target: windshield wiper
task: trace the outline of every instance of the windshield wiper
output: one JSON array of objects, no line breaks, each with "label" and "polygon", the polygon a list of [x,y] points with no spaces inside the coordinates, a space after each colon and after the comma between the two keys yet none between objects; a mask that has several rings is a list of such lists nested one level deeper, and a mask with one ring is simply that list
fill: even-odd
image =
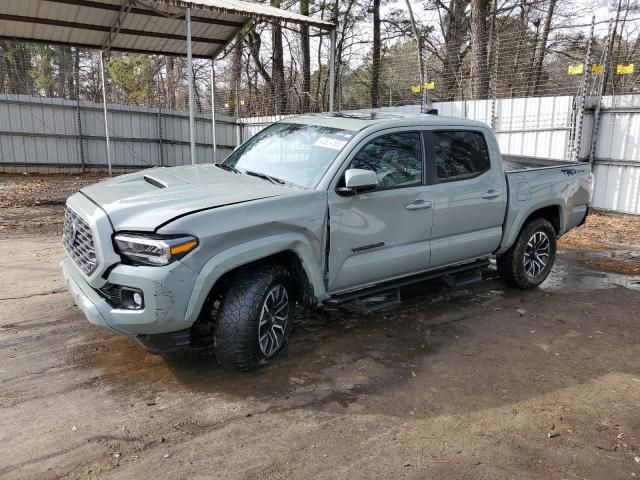
[{"label": "windshield wiper", "polygon": [[227,165],[223,163],[221,164],[215,164],[215,166],[221,169],[235,173],[239,174],[242,172],[241,171],[234,167],[230,165]]},{"label": "windshield wiper", "polygon": [[282,184],[287,183],[283,180],[279,178],[265,174],[261,172],[257,172],[249,170],[244,170],[245,174],[253,176],[267,180],[273,183]]}]

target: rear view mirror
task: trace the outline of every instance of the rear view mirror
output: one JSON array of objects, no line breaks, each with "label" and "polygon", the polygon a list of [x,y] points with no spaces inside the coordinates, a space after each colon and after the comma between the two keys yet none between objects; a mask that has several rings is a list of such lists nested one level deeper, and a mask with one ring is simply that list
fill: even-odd
[{"label": "rear view mirror", "polygon": [[348,196],[361,192],[373,189],[378,185],[378,181],[376,173],[374,171],[365,169],[354,169],[347,169],[344,174],[344,186],[336,188],[336,191],[339,195]]},{"label": "rear view mirror", "polygon": [[360,191],[375,188],[378,184],[377,174],[374,171],[365,169],[347,169],[344,174],[345,180],[345,187],[350,190],[355,191]]}]

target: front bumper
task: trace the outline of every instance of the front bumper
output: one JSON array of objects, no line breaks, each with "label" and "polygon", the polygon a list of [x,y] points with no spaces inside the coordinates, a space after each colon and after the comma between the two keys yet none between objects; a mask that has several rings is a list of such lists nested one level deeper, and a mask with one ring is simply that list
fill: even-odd
[{"label": "front bumper", "polygon": [[118,333],[125,334],[110,325],[106,319],[103,313],[107,313],[105,307],[106,303],[97,293],[79,274],[69,258],[65,258],[60,264],[62,274],[68,289],[76,305],[82,311],[89,322],[93,324],[110,330]]},{"label": "front bumper", "polygon": [[197,275],[190,268],[178,261],[163,267],[154,267],[132,266],[119,264],[110,270],[105,282],[140,289],[144,293],[145,307],[140,310],[132,310],[113,308],[85,278],[73,261],[67,257],[60,264],[63,276],[76,305],[80,308],[91,323],[124,335],[145,335],[166,333],[186,329],[192,326],[185,319],[187,306]]}]

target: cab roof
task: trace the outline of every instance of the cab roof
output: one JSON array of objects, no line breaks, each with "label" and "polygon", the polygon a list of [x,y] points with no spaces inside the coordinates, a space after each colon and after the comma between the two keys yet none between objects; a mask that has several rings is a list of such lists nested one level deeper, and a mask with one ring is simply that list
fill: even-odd
[{"label": "cab roof", "polygon": [[487,127],[486,123],[460,118],[418,113],[412,114],[377,112],[364,113],[360,112],[349,113],[341,112],[337,113],[311,114],[287,118],[280,121],[284,123],[295,123],[330,127],[353,131],[359,131],[375,125],[381,128],[391,128],[397,126],[438,126]]}]

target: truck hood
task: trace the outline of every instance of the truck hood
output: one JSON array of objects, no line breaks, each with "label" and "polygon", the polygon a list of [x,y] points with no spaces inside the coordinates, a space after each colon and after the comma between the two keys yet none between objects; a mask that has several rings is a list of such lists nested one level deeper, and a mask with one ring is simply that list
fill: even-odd
[{"label": "truck hood", "polygon": [[198,211],[291,193],[297,190],[254,177],[225,171],[211,164],[203,165],[152,169],[121,176],[82,188],[81,192],[102,208],[108,215],[116,231],[128,230],[133,231],[152,231],[175,218]]}]

